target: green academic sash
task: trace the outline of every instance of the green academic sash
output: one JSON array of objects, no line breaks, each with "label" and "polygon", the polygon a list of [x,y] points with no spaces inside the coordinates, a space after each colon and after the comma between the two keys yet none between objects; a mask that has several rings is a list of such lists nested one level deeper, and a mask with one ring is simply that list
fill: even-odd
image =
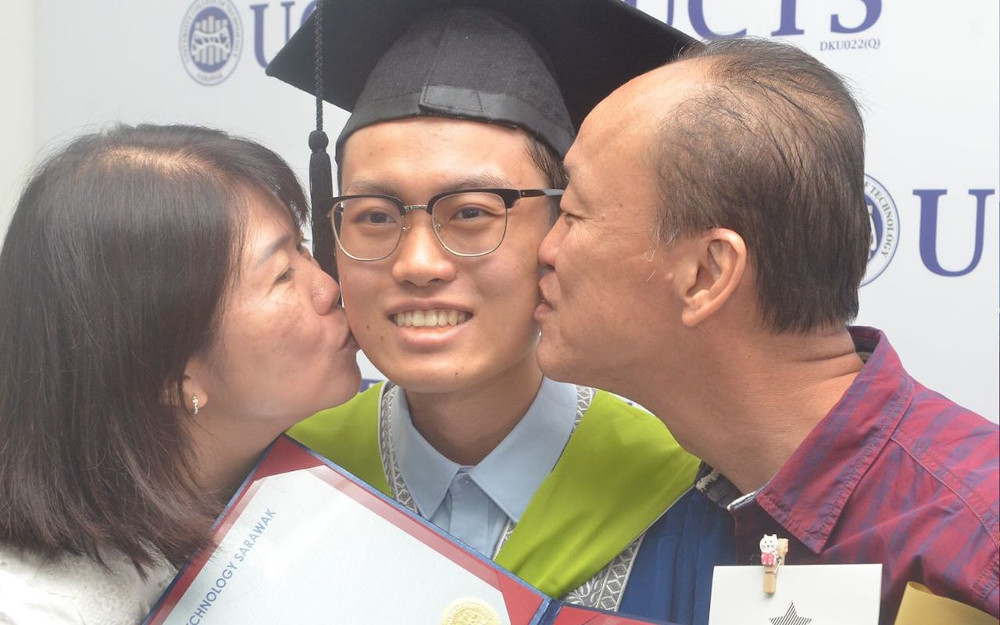
[{"label": "green academic sash", "polygon": [[[621,553],[691,487],[699,462],[679,446],[660,420],[604,391],[598,391],[568,442],[558,462],[536,492],[516,526],[494,561],[552,597],[560,597],[582,585]],[[342,406],[321,412],[294,426],[288,434],[392,498],[393,494],[384,471],[378,438],[378,405],[383,384],[375,385]]]}]

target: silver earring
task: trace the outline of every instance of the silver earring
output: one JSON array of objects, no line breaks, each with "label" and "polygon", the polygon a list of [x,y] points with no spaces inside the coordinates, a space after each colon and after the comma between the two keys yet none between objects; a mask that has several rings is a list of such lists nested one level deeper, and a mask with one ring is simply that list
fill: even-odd
[{"label": "silver earring", "polygon": [[193,416],[197,416],[199,412],[199,401],[197,395],[192,395],[192,402]]}]

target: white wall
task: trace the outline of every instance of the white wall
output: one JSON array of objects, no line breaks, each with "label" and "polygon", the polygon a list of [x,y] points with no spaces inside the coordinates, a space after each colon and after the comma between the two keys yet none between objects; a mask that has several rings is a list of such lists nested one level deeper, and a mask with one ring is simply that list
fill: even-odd
[{"label": "white wall", "polygon": [[3,80],[3,94],[0,98],[0,175],[0,240],[4,234],[30,163],[36,153],[33,134],[35,9],[33,0],[3,0],[0,22],[0,58],[4,59]]}]

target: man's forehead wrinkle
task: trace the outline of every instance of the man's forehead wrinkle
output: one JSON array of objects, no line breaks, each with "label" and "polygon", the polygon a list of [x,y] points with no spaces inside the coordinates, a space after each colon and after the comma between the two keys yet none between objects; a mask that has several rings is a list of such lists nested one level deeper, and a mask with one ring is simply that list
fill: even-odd
[{"label": "man's forehead wrinkle", "polygon": [[577,147],[568,153],[563,165],[567,178],[567,186],[573,185],[577,188],[588,180],[586,173],[590,166],[587,159],[586,153],[582,147]]}]

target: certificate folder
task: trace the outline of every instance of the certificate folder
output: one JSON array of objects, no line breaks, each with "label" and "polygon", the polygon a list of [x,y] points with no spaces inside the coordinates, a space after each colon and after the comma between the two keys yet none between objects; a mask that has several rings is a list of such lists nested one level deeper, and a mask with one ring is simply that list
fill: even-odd
[{"label": "certificate folder", "polygon": [[194,625],[271,623],[369,625],[425,624],[430,625],[619,625],[651,623],[569,605],[550,598],[336,466],[284,435],[273,443],[215,524],[211,543],[184,566],[143,623],[154,625]]}]

